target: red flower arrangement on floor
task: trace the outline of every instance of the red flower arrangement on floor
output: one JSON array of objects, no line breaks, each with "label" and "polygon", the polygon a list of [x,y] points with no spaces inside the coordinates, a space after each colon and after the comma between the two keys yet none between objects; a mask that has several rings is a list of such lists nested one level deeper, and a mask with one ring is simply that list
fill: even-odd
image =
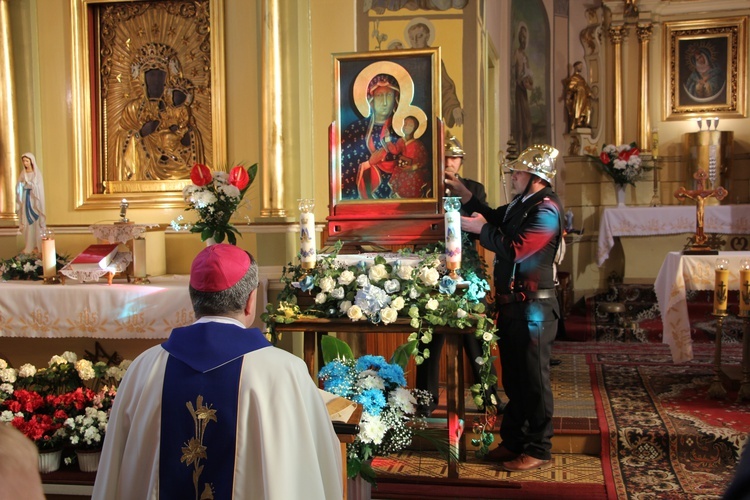
[{"label": "red flower arrangement on floor", "polygon": [[93,363],[87,360],[78,360],[74,353],[68,351],[61,356],[53,356],[46,368],[39,369],[29,364],[24,364],[17,370],[9,366],[5,360],[0,359],[0,425],[7,424],[14,426],[35,443],[40,451],[59,449],[66,446],[78,449],[95,449],[101,447],[108,418],[116,392],[116,388],[131,361],[124,361],[118,366],[110,366],[103,362]]}]

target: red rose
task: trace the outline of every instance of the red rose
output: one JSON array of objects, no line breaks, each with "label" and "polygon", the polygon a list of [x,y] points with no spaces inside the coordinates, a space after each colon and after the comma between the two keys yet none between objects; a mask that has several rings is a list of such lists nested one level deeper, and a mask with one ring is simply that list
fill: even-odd
[{"label": "red rose", "polygon": [[247,172],[243,167],[239,166],[235,166],[230,172],[229,177],[229,183],[237,188],[241,191],[247,186],[250,181],[249,176]]},{"label": "red rose", "polygon": [[605,152],[603,151],[600,155],[600,161],[605,165],[610,163],[610,159],[609,155]]},{"label": "red rose", "polygon": [[206,165],[202,164],[195,164],[192,169],[190,175],[192,182],[197,186],[201,187],[206,185],[212,181],[212,174],[210,169]]}]

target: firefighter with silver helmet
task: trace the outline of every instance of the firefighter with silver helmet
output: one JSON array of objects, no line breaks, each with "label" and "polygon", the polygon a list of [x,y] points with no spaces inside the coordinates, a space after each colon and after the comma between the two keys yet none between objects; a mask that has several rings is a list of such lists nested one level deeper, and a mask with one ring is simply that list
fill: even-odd
[{"label": "firefighter with silver helmet", "polygon": [[555,287],[555,261],[563,236],[563,209],[559,198],[552,188],[558,151],[549,145],[535,144],[525,149],[515,161],[507,164],[515,197],[507,205],[492,209],[478,202],[453,174],[446,173],[446,185],[454,195],[461,197],[462,208],[475,214],[470,217],[462,217],[462,230],[478,234],[482,246],[495,253],[494,271],[495,295],[498,314],[497,321],[503,387],[508,398],[500,429],[501,443],[484,457],[500,463],[504,469],[510,471],[534,470],[550,465],[553,430],[553,396],[550,383],[550,361],[552,345],[556,335],[560,313]]}]

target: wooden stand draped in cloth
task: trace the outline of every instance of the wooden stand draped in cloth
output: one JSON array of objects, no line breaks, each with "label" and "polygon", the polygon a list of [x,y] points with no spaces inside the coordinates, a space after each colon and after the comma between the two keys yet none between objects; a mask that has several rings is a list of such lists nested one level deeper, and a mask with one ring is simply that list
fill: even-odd
[{"label": "wooden stand draped in cloth", "polygon": [[688,245],[683,253],[705,253],[714,251],[711,247],[706,244],[708,239],[704,232],[704,211],[705,199],[713,197],[720,201],[726,197],[728,193],[727,190],[720,186],[710,190],[705,188],[705,181],[708,176],[705,170],[699,169],[693,176],[697,182],[697,189],[693,190],[688,190],[684,187],[680,187],[673,195],[680,200],[687,198],[694,200],[696,203],[696,233],[692,240]]}]

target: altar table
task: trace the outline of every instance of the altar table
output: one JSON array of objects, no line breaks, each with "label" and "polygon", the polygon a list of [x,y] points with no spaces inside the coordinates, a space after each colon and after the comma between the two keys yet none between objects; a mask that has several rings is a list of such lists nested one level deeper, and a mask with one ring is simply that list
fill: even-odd
[{"label": "altar table", "polygon": [[[459,335],[474,334],[475,328],[463,329],[437,326],[433,328],[435,334],[445,334],[444,351],[447,355],[446,371],[447,375],[446,388],[449,443],[452,450],[457,451],[460,460],[465,461],[466,457],[465,442],[461,439],[460,420],[465,420],[465,409],[463,387],[463,342]],[[315,365],[316,341],[325,333],[331,332],[352,333],[409,333],[416,331],[410,326],[408,318],[400,318],[395,322],[387,325],[375,324],[365,321],[353,322],[347,318],[335,319],[308,317],[299,319],[289,324],[276,324],[276,332],[304,332],[304,358],[312,377],[316,376]],[[448,478],[458,478],[458,464],[454,461],[448,460]]]},{"label": "altar table", "polygon": [[750,258],[750,252],[721,252],[717,255],[683,255],[679,252],[670,252],[661,267],[654,286],[662,317],[663,331],[663,342],[670,346],[673,361],[677,363],[693,360],[692,342],[686,296],[686,290],[713,290],[715,285],[715,263],[717,258],[722,257],[728,259],[729,279],[729,290],[739,290],[739,281],[740,259]]},{"label": "altar table", "polygon": [[[607,259],[614,244],[614,237],[623,236],[645,236],[675,234],[694,234],[696,229],[696,209],[694,205],[685,206],[673,205],[675,206],[607,208],[603,211],[598,238],[597,262],[600,267]],[[708,234],[750,234],[750,205],[717,205],[705,207],[704,232]]]}]

